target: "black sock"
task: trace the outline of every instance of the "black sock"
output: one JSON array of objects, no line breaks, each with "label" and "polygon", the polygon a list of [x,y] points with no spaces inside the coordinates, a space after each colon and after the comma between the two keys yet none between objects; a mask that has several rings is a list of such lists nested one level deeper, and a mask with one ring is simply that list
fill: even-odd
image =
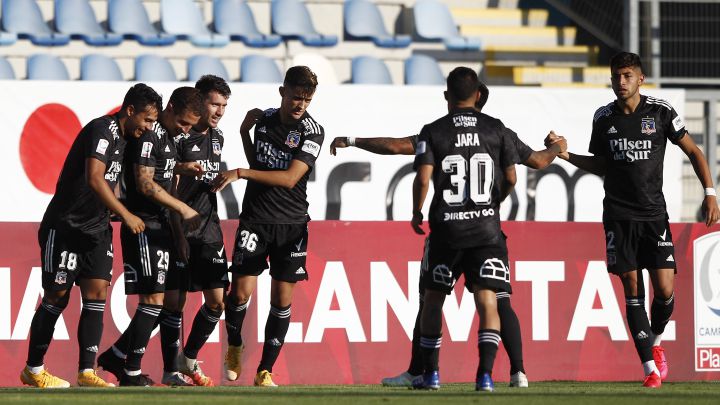
[{"label": "black sock", "polygon": [[654,360],[651,349],[652,345],[650,324],[647,315],[644,305],[644,297],[634,297],[628,296],[626,299],[626,315],[630,331],[637,351],[642,363]]},{"label": "black sock", "polygon": [[423,306],[423,296],[420,297],[419,307],[413,331],[412,346],[410,364],[407,371],[410,374],[415,376],[423,374],[424,370],[423,363],[423,358],[420,346],[420,339],[421,331],[420,333],[421,318]]},{"label": "black sock", "polygon": [[672,294],[670,298],[666,299],[665,298],[655,297],[651,305],[651,330],[656,335],[661,335],[664,331],[666,326],[669,321],[674,309],[674,294]]},{"label": "black sock", "polygon": [[497,309],[501,324],[501,329],[500,333],[501,339],[509,358],[511,367],[510,372],[511,375],[521,372],[525,373],[523,359],[521,332],[519,321],[511,305],[509,293],[499,292],[497,295]]},{"label": "black sock", "polygon": [[266,370],[272,373],[272,368],[279,354],[289,327],[291,310],[291,306],[283,307],[276,307],[271,305],[265,329],[265,340],[261,360],[259,365],[257,371]]},{"label": "black sock", "polygon": [[170,373],[179,371],[176,361],[180,345],[180,339],[182,320],[182,312],[176,312],[163,308],[155,323],[160,325],[160,333],[161,347],[163,362],[163,371]]},{"label": "black sock", "polygon": [[31,367],[38,367],[44,364],[44,357],[48,349],[54,333],[55,325],[65,306],[56,306],[48,303],[43,300],[36,310],[31,323],[30,332],[30,339],[28,349],[27,365]]},{"label": "black sock", "polygon": [[192,359],[197,359],[198,353],[216,326],[222,313],[222,310],[213,310],[204,304],[199,309],[193,322],[191,330],[183,351],[186,357]]},{"label": "black sock", "polygon": [[497,351],[500,338],[500,331],[491,329],[481,329],[478,333],[479,366],[477,372],[477,378],[481,378],[484,373],[492,374],[492,370]]},{"label": "black sock", "polygon": [[79,361],[79,370],[94,369],[96,355],[98,351],[103,329],[103,318],[105,306],[105,300],[99,300],[83,299],[83,305],[78,325]]},{"label": "black sock", "polygon": [[439,370],[439,352],[442,341],[442,335],[426,335],[422,334],[420,338],[420,352],[422,353],[424,373],[426,373]]},{"label": "black sock", "polygon": [[228,344],[234,346],[242,346],[242,338],[241,334],[243,322],[245,317],[250,300],[242,304],[236,303],[236,299],[234,297],[228,296],[225,301],[225,324],[228,337]]},{"label": "black sock", "polygon": [[125,364],[125,369],[129,371],[136,371],[141,369],[141,361],[158,317],[162,309],[162,305],[145,304],[139,303],[128,330],[128,337],[127,356]]}]

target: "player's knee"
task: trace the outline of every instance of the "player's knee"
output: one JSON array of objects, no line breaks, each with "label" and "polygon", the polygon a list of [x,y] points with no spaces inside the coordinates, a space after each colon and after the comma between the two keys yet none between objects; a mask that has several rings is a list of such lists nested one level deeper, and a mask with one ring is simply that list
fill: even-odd
[{"label": "player's knee", "polygon": [[658,288],[654,290],[654,298],[659,299],[665,301],[669,299],[673,296],[674,292],[672,284],[668,286],[661,286]]},{"label": "player's knee", "polygon": [[224,304],[222,301],[218,302],[210,302],[206,301],[205,304],[207,308],[213,311],[220,312],[224,311]]},{"label": "player's knee", "polygon": [[42,301],[48,304],[60,309],[60,310],[64,310],[67,306],[69,302],[70,294],[65,291],[58,291],[54,292],[46,292],[43,297]]}]

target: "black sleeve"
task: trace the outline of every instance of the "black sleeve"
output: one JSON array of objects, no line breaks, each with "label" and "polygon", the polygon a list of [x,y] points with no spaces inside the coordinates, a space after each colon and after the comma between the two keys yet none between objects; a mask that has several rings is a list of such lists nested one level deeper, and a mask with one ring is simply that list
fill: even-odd
[{"label": "black sleeve", "polygon": [[416,150],[418,141],[419,135],[413,135],[409,137],[411,143],[414,151]]},{"label": "black sleeve", "polygon": [[530,147],[521,140],[519,138],[517,134],[509,128],[505,128],[504,135],[510,139],[514,147],[517,158],[518,159],[514,164],[521,164],[527,161],[530,157],[533,151]]},{"label": "black sleeve", "polygon": [[86,158],[92,157],[97,159],[107,165],[110,158],[113,148],[111,147],[115,142],[113,134],[107,121],[101,119],[97,119],[88,124],[87,131],[88,135],[85,141],[84,154]]},{"label": "black sleeve", "polygon": [[128,161],[132,164],[137,164],[142,166],[155,167],[156,165],[156,156],[158,152],[157,144],[157,135],[152,131],[146,131],[137,141],[137,146],[130,156]]},{"label": "black sleeve", "polygon": [[324,140],[324,130],[322,126],[318,125],[319,129],[318,130],[308,131],[303,134],[302,140],[293,157],[294,160],[298,160],[303,162],[312,168],[320,153],[321,147]]},{"label": "black sleeve", "polygon": [[501,157],[500,164],[503,169],[516,164],[520,163],[517,151],[515,140],[519,140],[515,132],[503,126],[502,127],[500,132],[501,138]]},{"label": "black sleeve", "polygon": [[677,144],[683,137],[687,132],[685,124],[674,108],[672,108],[668,111],[667,118],[668,123],[663,123],[667,125],[667,132],[666,130],[667,137],[672,143]]},{"label": "black sleeve", "polygon": [[603,156],[607,153],[603,144],[603,136],[602,132],[597,124],[598,120],[593,122],[591,138],[588,151],[592,154],[596,156]]},{"label": "black sleeve", "polygon": [[416,172],[420,165],[424,165],[425,164],[434,166],[435,162],[431,142],[430,130],[426,124],[422,129],[418,137],[417,144],[415,149],[416,153],[413,167]]}]

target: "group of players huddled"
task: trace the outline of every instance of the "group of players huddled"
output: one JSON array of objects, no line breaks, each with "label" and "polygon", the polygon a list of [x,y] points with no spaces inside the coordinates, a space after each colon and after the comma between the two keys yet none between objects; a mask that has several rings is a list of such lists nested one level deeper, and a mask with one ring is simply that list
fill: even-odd
[{"label": "group of players huddled", "polygon": [[[200,369],[197,355],[224,312],[228,343],[225,359],[225,378],[234,382],[242,372],[242,325],[259,274],[270,268],[271,294],[261,359],[253,385],[272,388],[272,369],[282,347],[289,325],[294,284],[307,279],[308,209],[306,186],[324,139],[324,129],[306,112],[318,83],[316,75],[306,66],[290,67],[280,88],[281,102],[279,109],[249,110],[239,129],[249,168],[221,171],[223,136],[218,128],[231,92],[224,79],[206,74],[194,86],[175,89],[163,111],[161,97],[149,86],[137,83],[127,93],[119,112],[93,120],[82,129],[71,148],[39,230],[44,296],[32,320],[27,363],[20,376],[22,383],[41,388],[69,387],[70,383],[47,372],[43,359],[50,345],[56,321],[67,305],[73,284],[79,285],[83,304],[78,327],[79,357],[78,386],[114,387],[95,373],[95,359],[101,340],[106,294],[112,275],[113,252],[110,213],[122,220],[121,237],[126,293],[140,296],[134,318],[119,339],[99,356],[96,365],[115,375],[121,386],[151,386],[154,380],[141,372],[141,361],[153,329],[159,325],[164,368],[162,385],[215,385]],[[674,308],[674,250],[662,188],[663,159],[667,140],[679,146],[688,156],[705,191],[703,210],[708,227],[720,217],[711,175],[705,158],[686,131],[682,120],[666,101],[639,94],[644,77],[639,56],[622,51],[611,59],[611,82],[617,99],[594,114],[589,157],[568,152],[565,138],[549,132],[543,151],[533,151],[499,120],[480,112],[490,94],[472,69],[458,66],[447,77],[448,114],[423,127],[419,135],[402,138],[334,138],[329,151],[354,146],[379,154],[415,154],[412,229],[424,235],[422,207],[432,179],[434,190],[420,276],[420,304],[413,335],[410,365],[406,372],[382,380],[383,385],[439,390],[439,351],[442,344],[442,304],[461,275],[474,296],[480,320],[476,391],[494,391],[492,368],[501,339],[510,358],[510,387],[527,387],[519,322],[510,304],[510,269],[505,235],[500,228],[500,204],[516,184],[515,163],[542,170],[557,157],[605,178],[604,223],[608,271],[619,276],[625,292],[627,321],[644,371],[644,386],[658,388],[669,372],[660,339]],[[238,179],[247,180],[229,273],[217,209],[217,192]],[[204,302],[193,321],[190,333],[182,348],[180,332],[186,292],[203,292]],[[644,302],[642,268],[648,269],[654,293],[649,320]],[[126,196],[122,203],[115,194],[122,175]]]}]

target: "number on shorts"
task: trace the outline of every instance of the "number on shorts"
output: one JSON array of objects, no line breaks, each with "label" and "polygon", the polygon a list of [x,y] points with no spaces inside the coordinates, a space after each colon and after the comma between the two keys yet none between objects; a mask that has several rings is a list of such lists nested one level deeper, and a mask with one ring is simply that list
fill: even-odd
[{"label": "number on shorts", "polygon": [[257,235],[246,230],[242,230],[240,234],[241,238],[240,248],[243,248],[250,252],[254,252],[257,247],[257,242],[258,238]]},{"label": "number on shorts", "polygon": [[615,238],[614,231],[608,231],[607,234],[607,247],[606,245],[607,250],[615,250],[614,240]]},{"label": "number on shorts", "polygon": [[169,256],[169,252],[165,251],[158,250],[157,255],[159,258],[157,265],[158,269],[161,270],[168,270],[169,262],[170,261]]},{"label": "number on shorts", "polygon": [[62,251],[60,255],[61,257],[61,262],[58,268],[63,269],[67,268],[67,269],[72,271],[76,269],[77,265],[77,255],[78,254],[66,251]]}]

